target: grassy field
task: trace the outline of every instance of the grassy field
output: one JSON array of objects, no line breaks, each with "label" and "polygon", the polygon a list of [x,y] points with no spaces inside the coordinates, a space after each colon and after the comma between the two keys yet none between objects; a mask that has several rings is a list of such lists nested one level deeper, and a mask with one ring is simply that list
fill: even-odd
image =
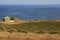
[{"label": "grassy field", "polygon": [[46,34],[41,34],[29,33],[12,33],[4,32],[0,32],[0,40],[60,40],[60,35],[56,35]]},{"label": "grassy field", "polygon": [[49,34],[60,34],[60,22],[27,22],[29,23],[17,24],[4,24],[0,23],[0,31],[5,32],[6,31],[11,33],[14,32],[19,32],[22,33],[20,32],[25,33],[29,33],[30,32],[40,34],[48,33]]},{"label": "grassy field", "polygon": [[45,22],[46,21],[42,22],[44,21],[40,22],[30,22],[18,24],[6,24],[0,23],[0,40],[60,40],[60,22],[54,22],[56,21],[52,22],[51,21]]},{"label": "grassy field", "polygon": [[0,40],[60,40],[60,35],[55,35],[45,34],[41,34],[29,33],[10,33],[4,32],[0,32]]}]

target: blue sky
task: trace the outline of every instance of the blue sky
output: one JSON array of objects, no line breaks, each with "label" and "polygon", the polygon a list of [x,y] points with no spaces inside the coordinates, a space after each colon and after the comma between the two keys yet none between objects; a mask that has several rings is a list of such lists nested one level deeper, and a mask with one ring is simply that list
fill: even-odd
[{"label": "blue sky", "polygon": [[42,5],[49,4],[60,4],[60,0],[0,0],[0,4],[6,4],[10,5],[8,4],[13,5],[41,5],[44,4]]}]

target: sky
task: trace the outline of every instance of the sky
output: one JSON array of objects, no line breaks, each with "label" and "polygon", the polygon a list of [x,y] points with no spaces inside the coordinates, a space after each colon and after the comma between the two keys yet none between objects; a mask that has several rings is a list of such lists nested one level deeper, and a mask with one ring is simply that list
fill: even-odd
[{"label": "sky", "polygon": [[4,4],[11,5],[43,5],[48,4],[46,5],[53,4],[60,4],[60,0],[0,0],[0,4]]}]

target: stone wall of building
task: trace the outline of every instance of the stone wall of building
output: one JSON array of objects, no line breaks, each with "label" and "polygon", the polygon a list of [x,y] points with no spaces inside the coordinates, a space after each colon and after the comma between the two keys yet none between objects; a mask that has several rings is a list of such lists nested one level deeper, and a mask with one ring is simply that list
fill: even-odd
[{"label": "stone wall of building", "polygon": [[10,22],[10,17],[8,16],[5,17],[5,22],[8,23]]}]

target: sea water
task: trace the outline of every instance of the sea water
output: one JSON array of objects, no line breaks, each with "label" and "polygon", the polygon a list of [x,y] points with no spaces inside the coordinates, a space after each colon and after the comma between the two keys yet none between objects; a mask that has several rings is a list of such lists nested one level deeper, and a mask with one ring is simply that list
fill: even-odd
[{"label": "sea water", "polygon": [[1,19],[5,16],[9,16],[19,18],[25,20],[39,20],[37,19],[42,20],[52,20],[56,19],[56,20],[60,19],[60,5],[0,5],[0,19]]}]

